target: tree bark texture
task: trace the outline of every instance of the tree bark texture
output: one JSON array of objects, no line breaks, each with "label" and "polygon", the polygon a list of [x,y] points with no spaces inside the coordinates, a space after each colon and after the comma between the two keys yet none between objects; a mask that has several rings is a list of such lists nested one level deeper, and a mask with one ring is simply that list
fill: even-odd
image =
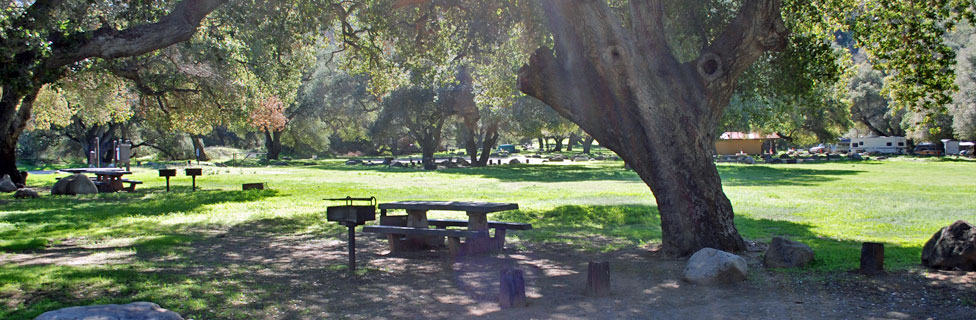
[{"label": "tree bark texture", "polygon": [[564,137],[560,136],[554,136],[553,139],[555,143],[554,144],[555,146],[553,150],[555,152],[562,152],[563,147],[563,143]]},{"label": "tree bark texture", "polygon": [[[192,135],[191,138],[193,146],[196,153],[198,149],[199,154],[194,153],[198,161],[209,161],[210,159],[208,155],[206,154],[205,147],[202,140],[202,136],[198,135]],[[278,142],[277,148],[280,152],[281,147],[280,144],[280,132],[276,135],[279,137]]]},{"label": "tree bark texture", "polygon": [[[281,144],[281,140],[282,131],[271,131],[265,130],[265,145],[267,153],[266,159],[271,160],[279,160],[281,151],[282,149]],[[194,141],[194,145],[196,144]]]},{"label": "tree bark texture", "polygon": [[583,153],[586,154],[590,154],[591,152],[592,144],[594,140],[591,136],[588,136],[584,139],[583,144]]},{"label": "tree bark texture", "polygon": [[555,50],[540,48],[519,72],[519,90],[543,101],[563,116],[576,123],[604,146],[620,155],[638,174],[654,193],[661,216],[663,249],[673,256],[687,256],[704,247],[739,252],[746,247],[733,223],[733,209],[724,192],[710,153],[714,146],[716,127],[731,98],[737,77],[766,51],[782,49],[786,44],[787,31],[782,21],[779,0],[746,0],[724,32],[702,51],[698,59],[682,64],[673,54],[665,38],[662,0],[630,0],[632,29],[628,30],[604,0],[543,0],[543,7],[555,39]]},{"label": "tree bark texture", "polygon": [[[23,179],[16,167],[16,143],[30,118],[37,93],[43,85],[55,82],[68,73],[68,66],[89,58],[101,58],[110,59],[143,54],[191,39],[204,17],[228,0],[183,0],[176,4],[171,12],[154,23],[137,25],[121,30],[107,26],[93,30],[74,33],[66,35],[57,30],[58,26],[51,24],[53,13],[63,4],[58,1],[34,1],[23,16],[13,17],[12,26],[31,31],[46,29],[52,30],[50,42],[51,52],[29,51],[34,49],[28,49],[15,55],[12,60],[6,59],[0,60],[0,65],[5,65],[0,74],[0,84],[3,90],[0,99],[0,132],[5,135],[0,141],[0,175],[9,174],[15,183],[22,183]],[[30,48],[22,44],[24,40],[11,33],[5,38],[0,38],[5,46]]]},{"label": "tree bark texture", "polygon": [[476,133],[473,128],[465,126],[462,130],[463,130],[465,149],[469,158],[471,164],[476,165],[478,161],[478,145],[476,139]]},{"label": "tree bark texture", "polygon": [[499,138],[498,129],[499,123],[492,123],[487,125],[485,129],[485,134],[482,143],[482,149],[481,154],[477,161],[476,166],[484,167],[488,165],[492,151],[495,147]]}]

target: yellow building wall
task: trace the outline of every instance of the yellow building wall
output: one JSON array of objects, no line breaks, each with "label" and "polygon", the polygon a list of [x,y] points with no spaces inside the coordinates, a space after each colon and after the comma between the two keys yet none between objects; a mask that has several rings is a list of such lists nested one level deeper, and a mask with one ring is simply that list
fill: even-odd
[{"label": "yellow building wall", "polygon": [[762,140],[756,139],[754,140],[720,140],[716,142],[716,150],[718,155],[734,155],[743,152],[750,155],[757,155],[762,153]]}]

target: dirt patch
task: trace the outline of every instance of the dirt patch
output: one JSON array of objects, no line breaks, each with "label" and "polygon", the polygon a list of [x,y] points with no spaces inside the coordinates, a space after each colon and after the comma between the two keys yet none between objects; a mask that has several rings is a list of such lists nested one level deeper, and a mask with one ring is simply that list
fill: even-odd
[{"label": "dirt patch", "polygon": [[[509,243],[510,249],[499,255],[453,259],[443,250],[390,255],[385,239],[360,232],[358,242],[359,274],[346,273],[346,244],[344,236],[277,235],[273,225],[257,222],[219,232],[189,245],[180,259],[170,255],[139,254],[125,259],[167,260],[177,259],[191,266],[164,270],[203,280],[239,281],[242,295],[256,298],[228,301],[222,306],[251,319],[317,319],[328,318],[369,319],[452,319],[478,317],[490,319],[634,319],[846,319],[972,319],[976,312],[976,273],[919,270],[892,272],[871,278],[851,273],[810,274],[773,271],[761,268],[759,251],[744,254],[751,266],[749,280],[734,285],[717,287],[692,285],[680,279],[686,260],[669,258],[652,247],[603,252],[582,251],[569,245],[526,242]],[[501,310],[496,303],[500,270],[513,267],[524,270],[528,307]],[[588,261],[610,260],[612,296],[597,298],[583,296]],[[40,251],[35,259],[46,259]],[[90,263],[112,263],[93,259]]]}]

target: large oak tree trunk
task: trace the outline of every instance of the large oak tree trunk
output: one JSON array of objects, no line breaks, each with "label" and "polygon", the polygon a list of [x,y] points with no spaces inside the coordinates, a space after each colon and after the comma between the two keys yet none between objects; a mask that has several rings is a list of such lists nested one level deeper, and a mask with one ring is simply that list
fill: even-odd
[{"label": "large oak tree trunk", "polygon": [[594,140],[591,136],[588,136],[584,139],[583,144],[583,153],[586,154],[590,154],[591,152],[592,144]]},{"label": "large oak tree trunk", "polygon": [[422,158],[422,162],[425,170],[431,170],[436,169],[436,165],[434,155],[436,149],[437,143],[434,142],[433,139],[424,139],[419,142],[421,148]]},{"label": "large oak tree trunk", "polygon": [[281,144],[281,140],[282,131],[271,131],[265,130],[265,145],[267,153],[266,159],[271,160],[279,160],[281,151],[282,149]]},{"label": "large oak tree trunk", "polygon": [[477,166],[478,160],[478,145],[476,139],[477,134],[474,129],[469,127],[464,127],[464,131],[465,149],[470,159],[470,164]]},{"label": "large oak tree trunk", "polygon": [[781,20],[780,0],[745,0],[737,16],[714,42],[705,47],[698,58],[686,63],[679,62],[672,53],[665,37],[662,0],[630,0],[633,28],[629,31],[603,0],[543,0],[543,7],[555,39],[555,52],[545,48],[538,50],[519,72],[519,87],[522,92],[542,100],[563,116],[576,123],[604,146],[616,152],[634,169],[655,195],[661,217],[663,249],[671,255],[686,256],[706,247],[729,251],[742,251],[746,245],[733,224],[733,211],[709,152],[714,148],[715,135],[722,113],[730,101],[737,77],[766,51],[784,48],[787,31]]},{"label": "large oak tree trunk", "polygon": [[0,134],[4,134],[0,139],[0,178],[4,175],[9,175],[13,183],[18,184],[24,184],[25,180],[16,166],[16,146],[20,135],[26,126],[31,114],[34,101],[40,88],[23,90],[27,92],[20,92],[9,86],[4,85],[0,102]]},{"label": "large oak tree trunk", "polygon": [[476,164],[476,166],[487,166],[490,159],[491,154],[497,143],[499,137],[498,132],[498,123],[493,123],[488,125],[486,129],[485,135],[483,139],[481,155]]},{"label": "large oak tree trunk", "polygon": [[[209,157],[206,153],[204,144],[200,135],[192,135],[191,138],[193,146],[195,150],[194,152],[199,152],[199,154],[195,153],[197,161],[210,161]],[[279,138],[278,148],[280,151],[280,140]]]},{"label": "large oak tree trunk", "polygon": [[555,146],[553,150],[555,152],[562,152],[563,147],[563,143],[564,137],[560,136],[554,136],[553,139],[555,142]]}]

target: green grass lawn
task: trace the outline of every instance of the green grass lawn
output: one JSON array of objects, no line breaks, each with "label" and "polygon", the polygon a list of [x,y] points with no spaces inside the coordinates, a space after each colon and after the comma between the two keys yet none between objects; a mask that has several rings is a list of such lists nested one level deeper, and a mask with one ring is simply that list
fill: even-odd
[{"label": "green grass lawn", "polygon": [[[28,252],[68,241],[112,245],[120,256],[149,252],[172,259],[100,266],[0,265],[0,318],[31,318],[44,311],[68,305],[149,300],[179,306],[182,315],[220,315],[207,313],[208,301],[227,300],[242,284],[232,276],[220,281],[209,281],[150,271],[172,265],[194,263],[180,259],[180,246],[198,240],[207,230],[221,230],[245,223],[268,219],[274,221],[275,232],[338,237],[344,229],[324,221],[325,198],[376,196],[380,202],[412,199],[517,202],[521,210],[494,214],[491,219],[533,223],[535,230],[516,233],[524,241],[568,243],[583,250],[609,251],[660,242],[661,233],[656,205],[648,188],[633,172],[624,170],[621,162],[597,162],[459,169],[435,172],[350,166],[334,160],[307,166],[228,168],[209,167],[196,181],[204,190],[190,193],[189,179],[181,175],[172,180],[173,192],[165,193],[165,182],[154,170],[136,169],[132,178],[146,182],[136,192],[76,197],[53,197],[46,194],[38,200],[15,200],[9,193],[0,196],[0,252]],[[958,219],[976,222],[976,161],[926,161],[900,157],[882,162],[855,162],[788,165],[719,165],[726,192],[736,209],[736,224],[745,238],[764,242],[780,234],[808,244],[816,250],[817,260],[803,272],[838,272],[857,268],[861,242],[870,241],[886,243],[886,268],[897,269],[917,268],[922,245],[938,229]],[[266,182],[271,190],[240,192],[241,183]],[[29,179],[32,185],[53,185],[56,175],[32,175]],[[433,217],[462,218],[462,213],[432,212]],[[596,244],[589,242],[595,235],[608,240]],[[245,275],[249,270],[242,266],[236,275]]]}]

